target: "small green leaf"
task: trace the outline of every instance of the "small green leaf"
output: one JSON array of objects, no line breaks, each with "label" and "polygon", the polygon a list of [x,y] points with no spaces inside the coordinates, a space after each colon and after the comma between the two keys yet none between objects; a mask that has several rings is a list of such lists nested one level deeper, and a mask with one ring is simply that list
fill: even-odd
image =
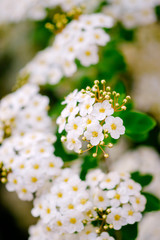
[{"label": "small green leaf", "polygon": [[126,112],[126,113],[123,117],[124,125],[126,129],[126,135],[133,136],[131,135],[136,135],[145,134],[154,128],[156,124],[156,121],[152,118],[146,114],[140,112],[130,111],[131,112]]},{"label": "small green leaf", "polygon": [[121,239],[124,240],[135,240],[137,236],[138,232],[138,224],[136,223],[132,225],[127,225],[123,227],[122,226],[121,233]]},{"label": "small green leaf", "polygon": [[147,201],[145,210],[144,211],[144,212],[159,211],[160,209],[160,199],[159,199],[155,196],[152,194],[145,192],[141,193],[146,197]]},{"label": "small green leaf", "polygon": [[139,173],[141,172],[136,171],[136,172],[131,173],[131,178],[135,181],[139,183],[142,187],[146,186],[150,184],[153,178],[153,176],[149,174],[144,174],[146,175]]}]

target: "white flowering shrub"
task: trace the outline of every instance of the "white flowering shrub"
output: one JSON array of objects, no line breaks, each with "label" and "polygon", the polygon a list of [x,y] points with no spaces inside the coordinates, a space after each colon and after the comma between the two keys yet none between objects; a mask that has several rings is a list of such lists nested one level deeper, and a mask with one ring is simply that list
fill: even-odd
[{"label": "white flowering shrub", "polygon": [[[160,8],[158,8],[159,0],[137,1],[97,1],[71,0],[23,1],[18,3],[14,0],[1,0],[0,5],[0,32],[10,32],[9,27],[14,28],[15,24],[9,26],[5,23],[17,23],[23,20],[23,24],[29,26],[30,41],[40,50],[33,59],[21,70],[14,87],[14,91],[0,100],[0,182],[5,184],[6,188],[2,188],[0,206],[11,199],[12,205],[17,213],[16,205],[12,198],[5,197],[5,190],[16,193],[19,199],[30,203],[32,218],[38,218],[37,224],[29,227],[29,240],[127,240],[144,239],[148,238],[143,231],[143,224],[138,225],[143,218],[144,213],[160,210],[160,200],[151,193],[159,196],[158,182],[159,178],[159,156],[155,149],[159,146],[158,126],[153,118],[147,114],[153,106],[158,115],[156,100],[158,97],[152,92],[141,105],[144,112],[139,112],[134,109],[134,103],[139,101],[138,91],[134,89],[134,76],[138,75],[145,76],[142,82],[140,90],[145,89],[148,72],[155,72],[157,67],[151,70],[146,66],[141,70],[142,63],[138,62],[135,66],[137,73],[132,74],[133,68],[132,61],[128,64],[128,55],[135,54],[130,49],[134,43],[133,38],[140,28],[129,30],[125,29],[153,23],[159,18]],[[7,60],[7,75],[5,65],[0,66],[0,77],[12,76],[12,57]],[[10,225],[8,221],[2,221],[0,228],[0,238],[7,240],[13,238],[13,231],[4,231],[4,224]],[[0,64],[6,61],[10,49],[7,42],[7,54],[0,54]],[[155,73],[156,79],[153,89],[158,92],[158,73]],[[142,144],[153,146],[154,150],[145,147],[133,148]],[[109,149],[117,144],[118,153],[114,154],[114,149]],[[21,55],[25,55],[21,50],[21,44],[17,41],[15,46],[19,46]],[[158,240],[155,236],[149,233],[149,239]],[[113,16],[117,20],[124,24],[114,24]],[[130,101],[132,92],[138,97]],[[14,238],[26,240],[26,237],[19,236]],[[23,207],[26,219],[27,208]],[[20,30],[20,38],[25,28]],[[31,19],[26,24],[24,19]],[[151,47],[147,53],[155,49]],[[149,84],[147,91],[152,89]],[[139,60],[144,59],[144,53]],[[80,5],[85,2],[86,7]],[[121,144],[120,137],[125,145]],[[65,94],[65,100],[61,101]],[[14,42],[12,35],[10,39]],[[4,45],[4,40],[0,46]],[[144,37],[145,41],[149,39]],[[15,67],[17,63],[15,58]],[[124,155],[120,156],[123,151]]]}]

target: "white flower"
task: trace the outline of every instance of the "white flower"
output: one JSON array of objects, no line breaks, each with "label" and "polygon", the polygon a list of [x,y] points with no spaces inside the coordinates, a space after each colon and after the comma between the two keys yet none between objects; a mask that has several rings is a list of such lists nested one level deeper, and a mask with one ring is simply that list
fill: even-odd
[{"label": "white flower", "polygon": [[73,151],[78,152],[81,147],[82,147],[82,143],[78,138],[72,131],[71,134],[70,132],[67,136],[67,139],[66,144],[68,149],[71,150],[75,150]]},{"label": "white flower", "polygon": [[146,199],[144,196],[137,193],[137,195],[132,197],[130,197],[130,201],[135,211],[143,211],[145,209]]},{"label": "white flower", "polygon": [[123,125],[123,120],[121,118],[117,117],[110,116],[106,118],[105,123],[103,126],[103,129],[107,129],[110,134],[112,138],[117,139],[121,136],[119,135],[123,135],[125,132],[125,127]]},{"label": "white flower", "polygon": [[67,132],[71,132],[71,133],[75,134],[75,136],[79,137],[83,132],[83,128],[84,130],[82,123],[82,118],[78,116],[78,117],[73,118],[69,118],[69,119],[68,123],[67,123],[65,128]]},{"label": "white flower", "polygon": [[95,64],[97,63],[99,59],[98,54],[98,50],[97,46],[93,45],[88,46],[86,49],[85,49],[79,52],[79,53],[77,57],[80,61],[82,65],[87,66],[85,67],[92,65],[90,64]]},{"label": "white flower", "polygon": [[114,113],[114,109],[112,108],[110,102],[109,104],[108,100],[106,100],[101,103],[95,103],[93,109],[92,113],[91,114],[96,117],[97,120],[103,120],[107,117],[105,116],[109,116],[113,114]]},{"label": "white flower", "polygon": [[136,222],[140,222],[141,218],[142,218],[142,214],[139,212],[135,211],[133,207],[131,205],[127,204],[123,206],[123,212],[128,224],[134,224]]},{"label": "white flower", "polygon": [[87,127],[87,131],[84,132],[84,136],[85,136],[87,140],[90,140],[90,143],[95,146],[99,144],[99,142],[103,140],[104,138],[104,136],[102,132],[102,127],[99,123],[98,125],[96,124],[92,124],[94,125],[90,125]]},{"label": "white flower", "polygon": [[79,107],[76,107],[76,102],[74,101],[70,103],[63,109],[63,110],[61,114],[63,118],[69,117],[67,116],[74,117],[79,111]]},{"label": "white flower", "polygon": [[65,100],[61,103],[64,104],[68,104],[73,102],[73,99],[75,101],[78,91],[76,88],[75,90],[66,97],[65,96]]},{"label": "white flower", "polygon": [[109,202],[109,201],[107,197],[106,191],[102,191],[101,189],[97,188],[96,187],[93,191],[93,203],[95,207],[96,205],[96,207],[105,209],[110,205]]},{"label": "white flower", "polygon": [[73,233],[77,231],[78,232],[82,231],[82,230],[84,227],[82,223],[82,221],[84,218],[83,214],[82,214],[79,212],[74,210],[72,211],[71,211],[68,213],[66,219],[65,217],[66,228],[65,228],[68,233]]},{"label": "white flower", "polygon": [[96,30],[95,28],[92,34],[93,36],[93,42],[101,46],[105,46],[108,41],[110,40],[110,36],[105,33],[104,30],[100,29],[97,28]]},{"label": "white flower", "polygon": [[93,105],[95,101],[95,98],[90,98],[88,97],[83,103],[79,104],[80,111],[80,115],[82,116],[86,116],[86,115],[91,113],[93,109]]},{"label": "white flower", "polygon": [[83,118],[83,124],[88,127],[88,126],[92,124],[93,125],[98,125],[99,123],[97,119],[93,116],[91,115],[87,115],[87,116]]},{"label": "white flower", "polygon": [[138,183],[137,183],[131,179],[126,180],[125,182],[121,182],[120,185],[121,189],[127,189],[127,194],[130,195],[134,195],[141,191],[141,185]]},{"label": "white flower", "polygon": [[108,214],[107,219],[107,223],[112,224],[113,224],[115,230],[119,230],[122,226],[126,225],[126,220],[124,216],[124,214],[122,208],[118,207],[120,208],[111,208],[111,212],[112,213]]},{"label": "white flower", "polygon": [[61,133],[65,128],[66,122],[66,118],[65,118],[61,116],[59,116],[56,121],[56,122],[59,126],[58,132]]},{"label": "white flower", "polygon": [[114,172],[109,172],[111,173],[106,174],[102,180],[100,184],[100,188],[105,189],[105,188],[107,189],[111,189],[115,187],[116,185],[120,183],[120,177],[118,173]]},{"label": "white flower", "polygon": [[121,189],[120,187],[115,190],[113,190],[107,191],[107,196],[110,200],[110,203],[112,207],[116,207],[120,206],[121,202],[123,204],[128,202],[129,201],[129,197],[124,189]]},{"label": "white flower", "polygon": [[93,170],[89,171],[89,172],[86,177],[86,181],[88,185],[89,184],[92,188],[93,187],[97,186],[102,179],[103,179],[104,175],[104,173],[99,169],[95,169],[97,170]]}]

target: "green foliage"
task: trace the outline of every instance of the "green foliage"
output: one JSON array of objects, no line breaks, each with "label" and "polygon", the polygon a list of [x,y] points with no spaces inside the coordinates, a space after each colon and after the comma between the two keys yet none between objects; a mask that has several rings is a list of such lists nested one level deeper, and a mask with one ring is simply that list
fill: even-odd
[{"label": "green foliage", "polygon": [[124,125],[126,129],[126,135],[133,139],[131,140],[138,141],[142,141],[146,139],[150,130],[152,130],[156,125],[156,121],[151,117],[146,114],[139,112],[133,111],[129,111],[122,115],[123,122],[124,120]]},{"label": "green foliage", "polygon": [[132,225],[127,225],[123,227],[122,226],[121,233],[121,239],[124,240],[135,240],[137,236],[138,232],[138,224],[136,223]]},{"label": "green foliage", "polygon": [[81,166],[81,170],[80,177],[83,181],[84,180],[89,169],[96,168],[98,165],[98,159],[93,157],[91,156],[93,155],[87,155],[86,157],[85,155],[83,162]]},{"label": "green foliage", "polygon": [[132,173],[131,174],[131,178],[135,181],[139,183],[142,187],[144,187],[150,184],[153,178],[153,176],[149,174],[141,174],[141,173],[137,171]]},{"label": "green foliage", "polygon": [[160,199],[157,198],[157,197],[150,193],[145,192],[141,193],[146,197],[147,202],[146,205],[145,210],[144,212],[159,211],[160,209]]}]

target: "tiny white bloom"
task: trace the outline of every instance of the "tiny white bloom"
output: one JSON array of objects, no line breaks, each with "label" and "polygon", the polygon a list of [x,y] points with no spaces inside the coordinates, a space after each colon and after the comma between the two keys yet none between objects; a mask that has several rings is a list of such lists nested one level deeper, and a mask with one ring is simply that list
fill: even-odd
[{"label": "tiny white bloom", "polygon": [[74,118],[70,118],[69,117],[68,122],[65,127],[65,129],[68,133],[72,133],[71,132],[75,134],[76,137],[77,135],[77,137],[81,135],[83,133],[84,127],[83,129],[82,118],[79,116]]},{"label": "tiny white bloom", "polygon": [[126,223],[126,217],[125,219],[124,214],[122,208],[118,207],[120,208],[111,208],[111,213],[108,214],[106,222],[107,220],[107,223],[112,224],[113,224],[115,230],[119,230],[122,226],[126,225],[127,221]]},{"label": "tiny white bloom", "polygon": [[107,129],[110,134],[112,138],[117,139],[121,136],[119,135],[123,135],[125,132],[125,127],[123,125],[123,120],[121,118],[117,117],[110,116],[106,118],[105,123],[103,126],[103,129]]},{"label": "tiny white bloom", "polygon": [[96,117],[97,120],[103,120],[107,117],[105,116],[109,116],[113,114],[114,113],[114,109],[111,106],[111,105],[108,100],[106,100],[101,103],[95,103],[93,109],[92,113],[91,114]]},{"label": "tiny white bloom", "polygon": [[81,142],[78,138],[73,132],[73,131],[67,135],[67,139],[66,144],[68,149],[71,150],[75,150],[73,151],[78,152],[81,147],[82,147],[82,143]]},{"label": "tiny white bloom", "polygon": [[103,140],[104,138],[104,134],[102,132],[102,126],[99,124],[92,124],[87,127],[87,131],[84,132],[84,136],[85,136],[87,140],[90,140],[90,143],[95,146],[99,144],[99,142]]}]

